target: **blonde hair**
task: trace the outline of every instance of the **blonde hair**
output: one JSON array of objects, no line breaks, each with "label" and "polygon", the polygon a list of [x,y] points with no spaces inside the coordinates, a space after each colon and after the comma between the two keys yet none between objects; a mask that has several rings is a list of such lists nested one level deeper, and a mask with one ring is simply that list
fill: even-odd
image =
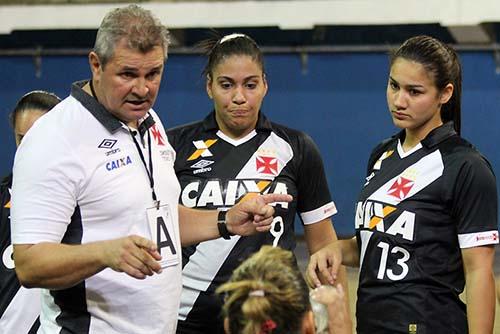
[{"label": "blonde hair", "polygon": [[260,250],[241,264],[236,270],[229,281],[217,289],[217,293],[225,293],[225,302],[223,308],[224,315],[229,321],[229,329],[231,334],[284,333],[290,334],[300,332],[303,318],[307,311],[311,309],[307,286],[300,272],[293,256],[292,252],[264,245]]}]

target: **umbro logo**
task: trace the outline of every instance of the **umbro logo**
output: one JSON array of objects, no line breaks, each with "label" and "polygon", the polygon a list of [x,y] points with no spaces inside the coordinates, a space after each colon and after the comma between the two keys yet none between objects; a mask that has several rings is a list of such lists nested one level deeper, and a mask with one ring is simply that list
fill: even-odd
[{"label": "umbro logo", "polygon": [[120,152],[120,148],[117,148],[113,149],[113,148],[117,142],[117,140],[113,139],[105,139],[99,144],[98,148],[100,148],[110,150],[104,153],[106,154],[104,155],[109,156]]},{"label": "umbro logo", "polygon": [[214,163],[214,161],[205,160],[201,160],[191,166],[191,168],[195,168],[197,169],[206,167]]},{"label": "umbro logo", "polygon": [[193,174],[197,174],[210,171],[213,169],[211,167],[207,167],[214,163],[214,161],[205,160],[201,160],[191,166],[190,167],[194,169]]},{"label": "umbro logo", "polygon": [[99,144],[98,148],[109,149],[114,148],[112,147],[116,144],[117,140],[113,139],[105,139]]}]

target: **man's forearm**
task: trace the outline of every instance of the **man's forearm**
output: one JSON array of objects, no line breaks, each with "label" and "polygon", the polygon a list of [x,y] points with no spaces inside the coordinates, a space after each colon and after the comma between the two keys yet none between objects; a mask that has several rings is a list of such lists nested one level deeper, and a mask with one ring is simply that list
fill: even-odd
[{"label": "man's forearm", "polygon": [[70,245],[54,243],[44,243],[29,245],[25,244],[19,245],[14,245],[14,255],[17,275],[22,285],[29,288],[34,287],[53,289],[61,289],[73,286],[102,270],[106,267],[102,261],[103,247],[99,242],[82,245]]},{"label": "man's forearm", "polygon": [[179,205],[179,219],[180,237],[182,246],[186,246],[208,240],[219,238],[220,236],[217,226],[217,216],[218,212],[215,210],[202,210],[189,208]]}]

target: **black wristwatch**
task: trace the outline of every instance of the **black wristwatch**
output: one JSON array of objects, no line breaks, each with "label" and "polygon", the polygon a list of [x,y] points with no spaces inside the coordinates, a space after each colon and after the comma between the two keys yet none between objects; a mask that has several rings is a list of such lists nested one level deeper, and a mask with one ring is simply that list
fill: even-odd
[{"label": "black wristwatch", "polygon": [[234,234],[230,233],[228,229],[227,228],[226,221],[226,217],[227,211],[218,210],[218,214],[217,223],[219,233],[222,238],[228,240]]}]

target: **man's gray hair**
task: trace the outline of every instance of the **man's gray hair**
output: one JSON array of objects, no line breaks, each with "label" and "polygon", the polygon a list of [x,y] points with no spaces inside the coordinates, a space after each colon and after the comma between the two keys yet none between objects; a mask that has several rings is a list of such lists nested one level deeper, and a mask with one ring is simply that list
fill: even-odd
[{"label": "man's gray hair", "polygon": [[112,57],[117,43],[124,39],[130,49],[137,50],[143,53],[150,51],[155,47],[159,46],[163,47],[165,60],[167,57],[168,46],[170,41],[168,30],[151,12],[136,5],[131,5],[124,7],[111,10],[104,18],[98,30],[94,47],[94,51],[99,57],[101,64],[103,68]]}]

